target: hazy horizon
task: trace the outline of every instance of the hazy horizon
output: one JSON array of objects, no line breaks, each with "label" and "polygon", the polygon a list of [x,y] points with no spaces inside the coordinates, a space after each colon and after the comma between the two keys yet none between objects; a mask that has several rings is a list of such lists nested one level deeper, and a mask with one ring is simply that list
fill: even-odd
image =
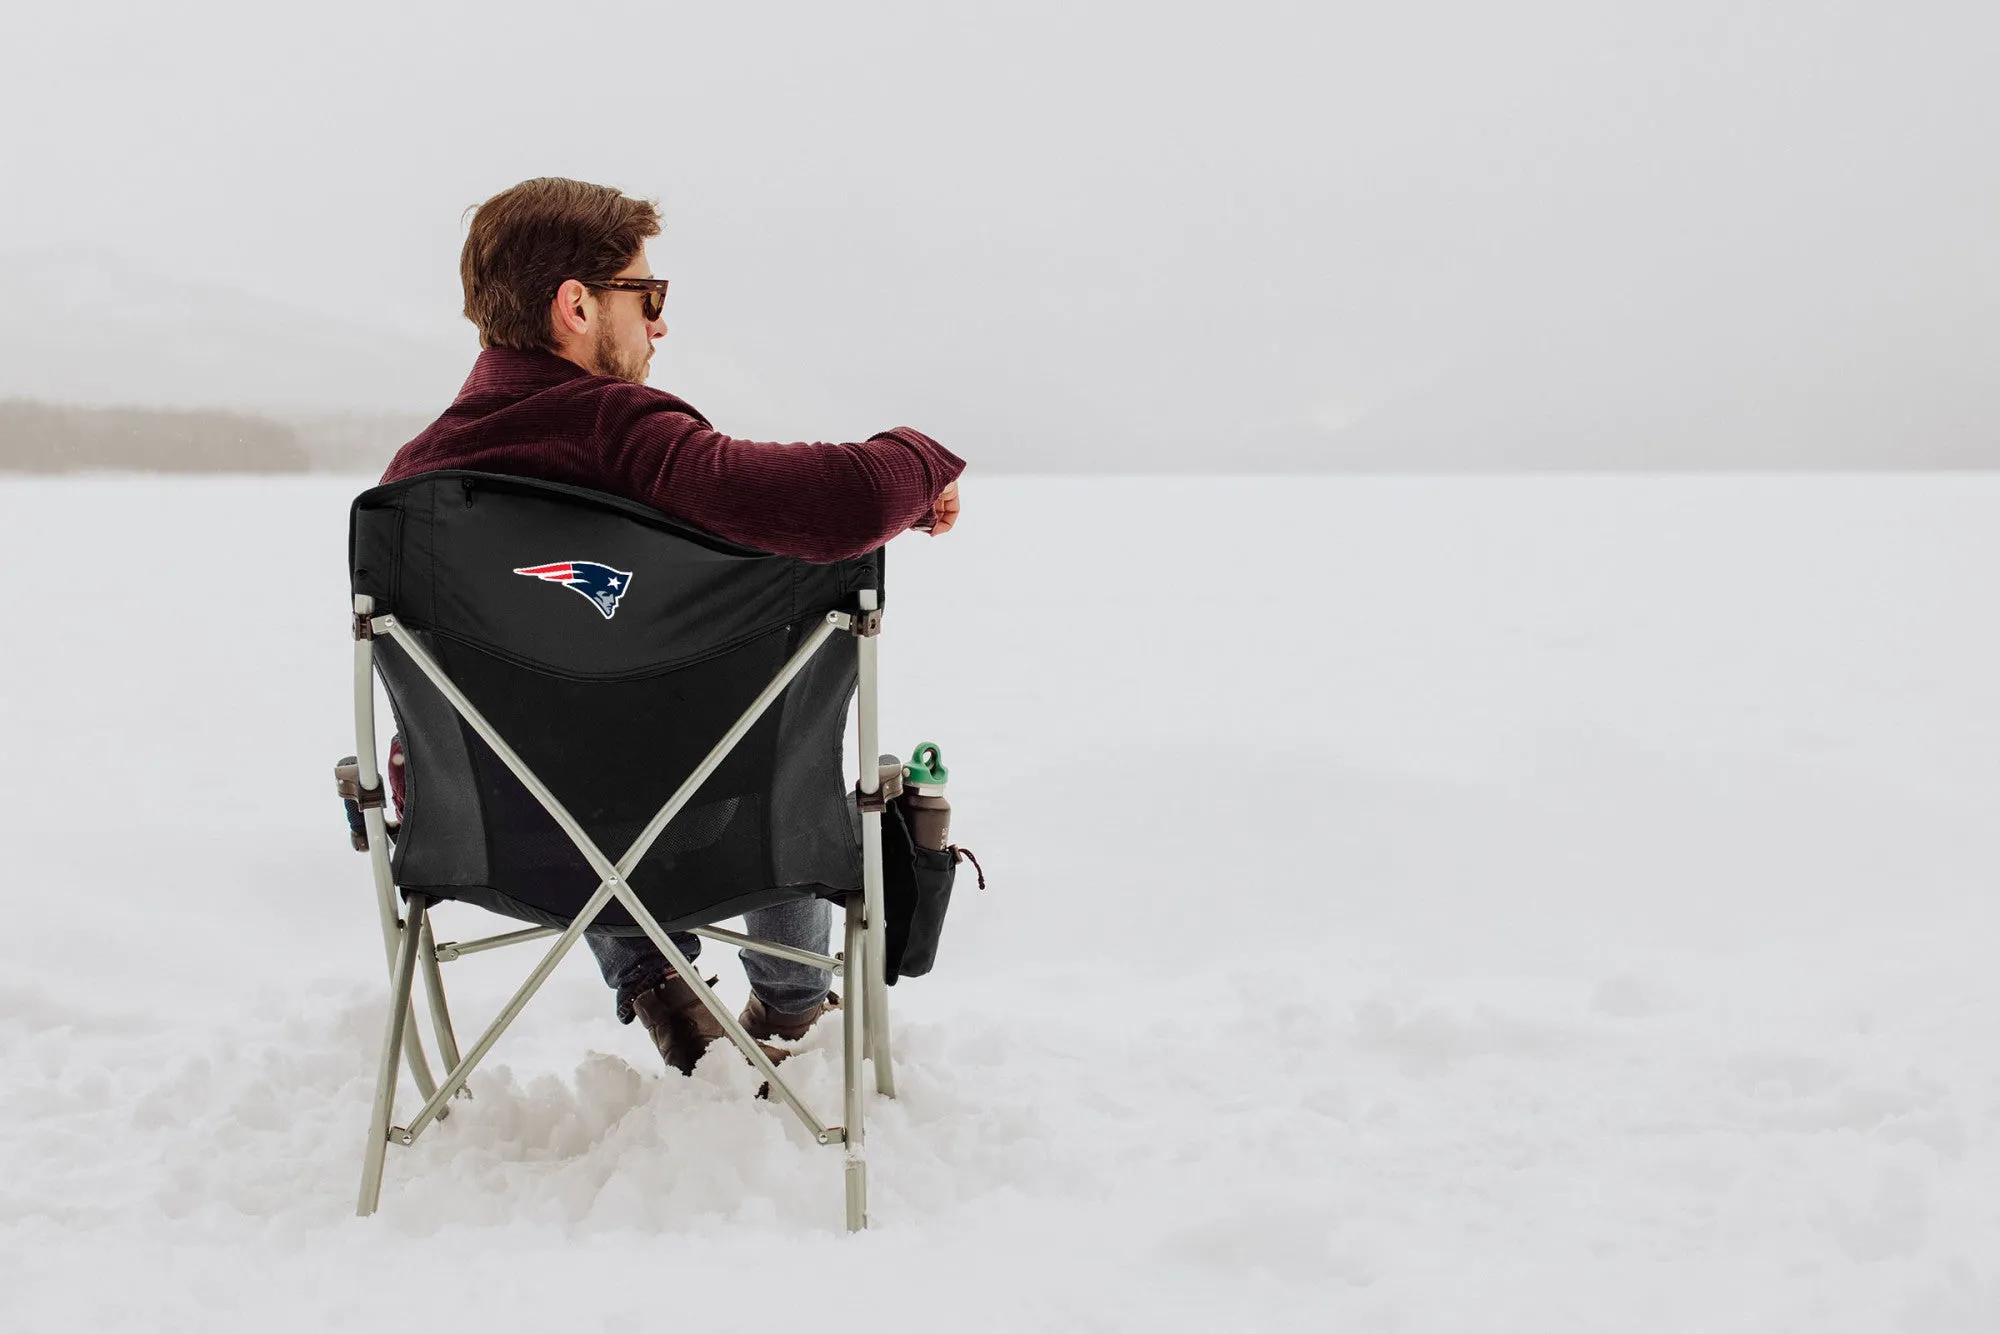
[{"label": "hazy horizon", "polygon": [[369,0],[311,20],[234,2],[162,11],[90,3],[11,14],[0,109],[38,130],[0,142],[0,397],[312,416],[432,415],[449,401],[477,348],[458,310],[456,259],[466,207],[529,175],[577,175],[660,200],[668,224],[651,255],[675,284],[655,379],[736,435],[845,440],[908,422],[995,470],[1989,466],[2000,462],[1991,364],[2000,352],[2000,171],[1985,141],[2000,102],[1988,73],[2000,11],[1964,3],[1868,9],[1699,3],[1658,12],[1547,2],[1496,10],[1462,1],[1386,11],[1356,5],[1100,6],[779,5],[753,11],[595,3],[555,14],[514,1],[405,8]]}]

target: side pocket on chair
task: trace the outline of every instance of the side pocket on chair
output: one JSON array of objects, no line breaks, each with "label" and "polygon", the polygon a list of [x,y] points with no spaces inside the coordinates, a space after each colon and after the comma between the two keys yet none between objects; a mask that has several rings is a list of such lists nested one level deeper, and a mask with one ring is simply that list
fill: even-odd
[{"label": "side pocket on chair", "polygon": [[891,801],[882,821],[883,835],[886,979],[892,985],[902,976],[921,976],[932,969],[956,874],[956,853],[913,846],[899,802]]}]

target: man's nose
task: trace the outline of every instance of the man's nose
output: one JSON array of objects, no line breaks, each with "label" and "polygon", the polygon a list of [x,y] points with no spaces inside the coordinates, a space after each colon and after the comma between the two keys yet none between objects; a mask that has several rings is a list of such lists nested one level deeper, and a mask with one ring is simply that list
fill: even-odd
[{"label": "man's nose", "polygon": [[648,326],[649,338],[655,340],[664,337],[669,329],[663,319],[649,322]]}]

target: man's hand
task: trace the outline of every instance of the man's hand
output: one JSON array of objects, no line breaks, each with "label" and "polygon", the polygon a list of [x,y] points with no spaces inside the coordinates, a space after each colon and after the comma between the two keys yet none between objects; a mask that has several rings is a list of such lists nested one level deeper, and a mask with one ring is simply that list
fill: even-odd
[{"label": "man's hand", "polygon": [[932,522],[928,530],[933,537],[947,533],[954,525],[960,511],[959,487],[956,480],[946,487],[935,502],[932,513]]}]

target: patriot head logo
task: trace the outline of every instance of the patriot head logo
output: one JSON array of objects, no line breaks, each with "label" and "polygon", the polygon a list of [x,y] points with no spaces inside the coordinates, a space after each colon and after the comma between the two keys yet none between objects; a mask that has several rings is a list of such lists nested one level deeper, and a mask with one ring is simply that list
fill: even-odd
[{"label": "patriot head logo", "polygon": [[632,574],[601,563],[585,561],[569,561],[538,566],[517,568],[512,573],[562,585],[587,598],[608,621],[613,617],[624,594],[629,590]]}]

